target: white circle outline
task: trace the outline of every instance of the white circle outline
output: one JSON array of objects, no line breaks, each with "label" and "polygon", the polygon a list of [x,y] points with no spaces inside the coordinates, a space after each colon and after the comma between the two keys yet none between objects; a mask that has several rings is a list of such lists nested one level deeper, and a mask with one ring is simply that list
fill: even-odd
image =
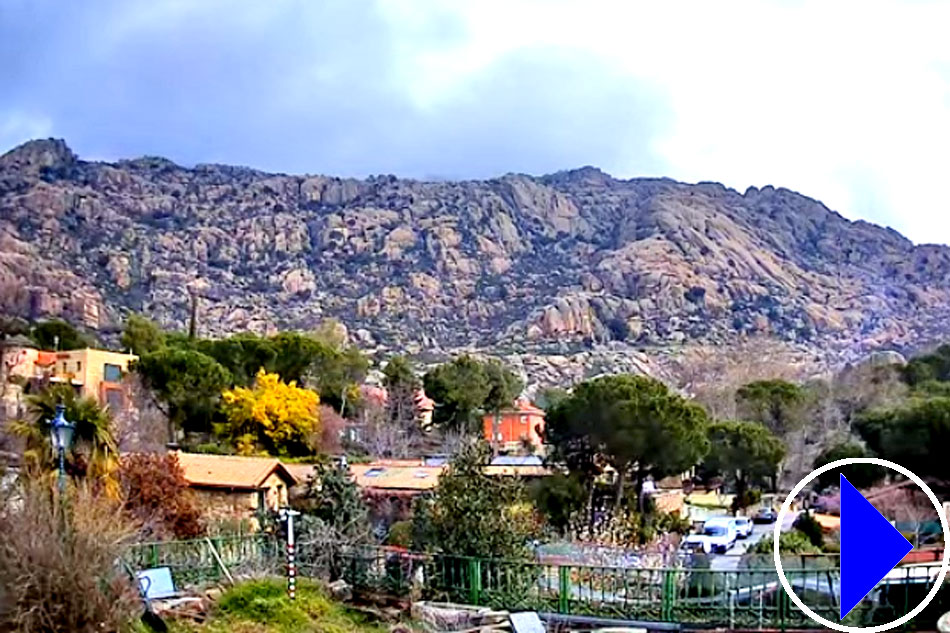
[{"label": "white circle outline", "polygon": [[785,575],[781,564],[780,551],[781,526],[792,502],[805,486],[818,476],[830,470],[843,466],[857,464],[870,464],[886,467],[897,471],[910,479],[924,491],[934,505],[941,523],[945,543],[950,543],[950,527],[940,502],[926,483],[915,474],[898,464],[884,459],[865,457],[854,457],[836,460],[813,471],[799,482],[792,490],[780,509],[773,533],[773,553],[777,574],[784,589],[794,604],[813,620],[828,628],[846,633],[880,633],[902,625],[919,614],[936,596],[941,587],[950,566],[950,548],[945,548],[942,564],[937,578],[929,593],[912,611],[889,623],[868,627],[849,626],[827,620],[807,607],[792,589]]}]

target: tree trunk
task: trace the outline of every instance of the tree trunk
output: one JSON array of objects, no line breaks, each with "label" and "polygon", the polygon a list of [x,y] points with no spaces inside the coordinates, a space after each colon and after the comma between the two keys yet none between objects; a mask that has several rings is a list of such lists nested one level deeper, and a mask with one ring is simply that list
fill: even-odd
[{"label": "tree trunk", "polygon": [[737,510],[745,506],[743,503],[746,490],[747,490],[747,485],[745,477],[742,471],[737,471],[736,488],[736,500],[733,504]]},{"label": "tree trunk", "polygon": [[197,321],[198,297],[196,293],[192,292],[191,297],[190,324],[189,322],[189,340],[195,340],[197,336]]},{"label": "tree trunk", "polygon": [[595,481],[592,479],[589,483],[587,504],[588,526],[589,535],[592,536],[594,528],[594,509]]},{"label": "tree trunk", "polygon": [[617,482],[615,502],[615,512],[620,509],[623,499],[625,479],[625,467],[617,468]]},{"label": "tree trunk", "polygon": [[636,486],[637,498],[638,512],[642,515],[644,512],[643,478],[643,471],[638,464],[637,469],[637,473]]},{"label": "tree trunk", "polygon": [[345,385],[341,391],[341,398],[340,413],[341,417],[345,417],[346,397],[346,393],[347,389]]}]

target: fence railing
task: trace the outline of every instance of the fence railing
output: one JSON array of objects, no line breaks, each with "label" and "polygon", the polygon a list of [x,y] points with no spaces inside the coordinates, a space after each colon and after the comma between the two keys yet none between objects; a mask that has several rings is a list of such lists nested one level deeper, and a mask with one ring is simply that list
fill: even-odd
[{"label": "fence railing", "polygon": [[182,587],[219,582],[225,576],[220,563],[223,563],[234,576],[283,572],[283,556],[281,544],[275,536],[264,534],[209,538],[185,541],[171,541],[135,544],[123,556],[131,568],[137,570],[158,567],[169,567],[177,584]]},{"label": "fence railing", "polygon": [[[393,548],[361,547],[335,552],[312,552],[320,564],[300,568],[300,574],[346,580],[357,593],[373,593],[395,598],[419,598],[514,610],[533,610],[550,613],[678,623],[695,628],[729,627],[735,629],[813,629],[817,626],[794,605],[779,582],[774,568],[762,566],[723,570],[709,568],[709,560],[695,558],[682,567],[660,568],[607,567],[498,560],[469,557],[413,553]],[[134,569],[168,565],[180,586],[220,581],[223,575],[211,549],[212,544],[233,575],[284,572],[284,553],[280,542],[273,536],[259,535],[230,538],[135,545],[126,558]],[[844,624],[865,626],[892,621],[913,609],[933,586],[940,564],[897,568],[845,619]],[[800,563],[793,556],[783,568],[793,590],[810,608],[830,620],[838,621],[840,574],[837,566]],[[915,627],[933,629],[937,618],[950,608],[949,592],[941,591],[935,601],[912,623]],[[298,558],[308,558],[308,544],[298,543]]]},{"label": "fence railing", "polygon": [[[687,566],[675,568],[606,567],[509,561],[441,555],[423,555],[383,548],[363,548],[344,553],[343,577],[358,591],[400,596],[414,595],[427,599],[514,610],[533,610],[550,613],[688,624],[695,628],[728,627],[734,629],[813,629],[818,626],[793,604],[771,566],[730,570],[709,569],[707,560],[695,559]],[[931,588],[939,570],[939,564],[898,568],[843,620],[846,625],[865,626],[889,622],[911,611]],[[814,611],[832,621],[839,621],[840,570],[830,566],[795,566],[796,557],[791,557],[783,569],[795,593]],[[946,596],[941,595],[917,620],[916,625],[933,627],[938,617],[950,607]]]}]

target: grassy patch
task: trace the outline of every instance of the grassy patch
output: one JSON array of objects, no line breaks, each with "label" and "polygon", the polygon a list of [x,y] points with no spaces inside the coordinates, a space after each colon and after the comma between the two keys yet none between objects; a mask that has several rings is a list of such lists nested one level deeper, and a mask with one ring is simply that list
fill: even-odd
[{"label": "grassy patch", "polygon": [[173,623],[171,629],[174,633],[381,633],[387,629],[369,622],[359,614],[350,611],[328,599],[316,584],[303,580],[298,581],[297,598],[294,602],[287,597],[285,580],[266,579],[241,583],[225,592],[208,621],[201,625]]}]

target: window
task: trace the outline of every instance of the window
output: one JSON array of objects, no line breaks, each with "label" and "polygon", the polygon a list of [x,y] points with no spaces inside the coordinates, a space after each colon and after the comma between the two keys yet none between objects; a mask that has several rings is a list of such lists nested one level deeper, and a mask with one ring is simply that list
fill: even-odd
[{"label": "window", "polygon": [[82,363],[81,361],[77,361],[76,365],[76,369],[77,373],[80,373],[82,370]]},{"label": "window", "polygon": [[520,423],[523,425],[527,424],[527,416],[525,415],[521,415],[520,418]]},{"label": "window", "polygon": [[105,364],[103,370],[103,380],[110,382],[120,382],[122,378],[122,371],[120,366],[112,364]]},{"label": "window", "polygon": [[385,468],[371,468],[365,472],[365,477],[379,477],[384,472]]},{"label": "window", "polygon": [[105,392],[105,400],[108,407],[113,413],[121,411],[124,407],[124,400],[122,391],[118,389],[107,389]]}]

